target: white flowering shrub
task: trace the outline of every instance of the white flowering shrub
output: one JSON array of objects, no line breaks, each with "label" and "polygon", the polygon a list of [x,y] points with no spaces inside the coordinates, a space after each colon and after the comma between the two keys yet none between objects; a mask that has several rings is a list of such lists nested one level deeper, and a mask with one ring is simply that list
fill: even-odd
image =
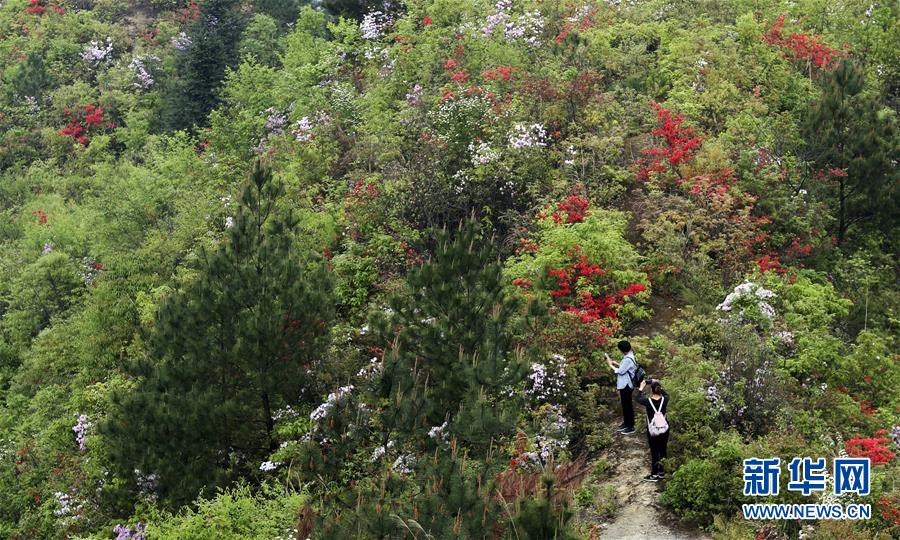
[{"label": "white flowering shrub", "polygon": [[561,399],[567,397],[566,383],[567,371],[567,361],[565,357],[554,353],[547,362],[541,363],[532,363],[525,392],[527,396],[538,402],[557,402]]},{"label": "white flowering shrub", "polygon": [[724,321],[754,322],[766,327],[770,326],[776,315],[774,307],[768,301],[776,296],[774,292],[752,282],[745,282],[736,287],[715,309],[729,315]]}]

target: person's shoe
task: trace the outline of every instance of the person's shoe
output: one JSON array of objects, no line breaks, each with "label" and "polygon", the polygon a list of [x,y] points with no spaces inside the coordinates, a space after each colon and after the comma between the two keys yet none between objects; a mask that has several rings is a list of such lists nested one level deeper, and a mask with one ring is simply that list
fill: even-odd
[{"label": "person's shoe", "polygon": [[621,434],[626,435],[630,435],[635,433],[636,432],[634,428],[625,428],[624,430],[620,431]]},{"label": "person's shoe", "polygon": [[628,428],[625,426],[619,426],[616,431],[620,433],[625,431],[630,428]]},{"label": "person's shoe", "polygon": [[661,472],[655,475],[661,480],[665,478],[665,473],[663,472]]},{"label": "person's shoe", "polygon": [[652,482],[658,482],[659,478],[657,475],[651,474],[646,476],[643,479],[643,481]]}]

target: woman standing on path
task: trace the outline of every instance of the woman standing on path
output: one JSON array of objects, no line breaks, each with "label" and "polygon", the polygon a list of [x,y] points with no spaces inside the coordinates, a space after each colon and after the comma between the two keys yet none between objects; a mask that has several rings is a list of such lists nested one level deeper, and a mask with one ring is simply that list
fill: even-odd
[{"label": "woman standing on path", "polygon": [[619,393],[623,414],[623,423],[618,427],[617,431],[625,435],[629,435],[635,433],[634,424],[634,412],[632,398],[633,389],[632,374],[636,371],[637,367],[634,353],[630,343],[626,339],[618,342],[617,347],[623,355],[622,361],[618,364],[612,361],[608,354],[605,354],[605,358],[608,365],[617,375],[617,389]]},{"label": "woman standing on path", "polygon": [[660,462],[667,457],[667,445],[669,437],[669,427],[665,416],[669,401],[669,397],[658,380],[650,379],[651,396],[647,398],[642,395],[648,381],[642,381],[638,389],[635,400],[645,406],[647,414],[648,432],[648,440],[651,456],[651,471],[649,475],[644,477],[644,481],[656,482],[665,476]]}]

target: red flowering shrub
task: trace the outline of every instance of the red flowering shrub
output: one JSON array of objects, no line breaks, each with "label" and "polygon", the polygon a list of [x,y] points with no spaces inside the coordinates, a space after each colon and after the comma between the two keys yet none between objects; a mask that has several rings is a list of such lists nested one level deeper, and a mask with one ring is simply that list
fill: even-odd
[{"label": "red flowering shrub", "polygon": [[509,80],[511,77],[512,67],[498,66],[497,68],[483,72],[484,77],[490,80]]},{"label": "red flowering shrub", "polygon": [[551,216],[555,223],[578,223],[584,220],[588,213],[589,201],[583,198],[573,194],[568,196],[565,200],[557,203],[556,212],[552,212]]},{"label": "red flowering shrub", "polygon": [[105,127],[111,129],[115,127],[115,124],[106,120],[100,107],[92,104],[87,104],[82,107],[77,107],[73,110],[68,108],[64,109],[64,113],[68,119],[68,123],[60,130],[60,134],[74,139],[85,147],[89,142],[88,134],[97,132]]},{"label": "red flowering shrub", "polygon": [[199,18],[201,11],[199,6],[197,2],[191,1],[190,3],[179,11],[179,18],[180,22],[184,23],[191,20],[195,20]]},{"label": "red flowering shrub", "polygon": [[854,438],[847,441],[846,446],[847,454],[853,457],[868,457],[871,461],[873,465],[877,465],[887,463],[896,457],[887,446],[889,442],[888,438],[878,437],[871,438]]},{"label": "red flowering shrub", "polygon": [[30,0],[29,5],[24,11],[28,14],[37,15],[41,15],[46,12],[46,7],[42,5],[42,0]]},{"label": "red flowering shrub", "polygon": [[761,273],[765,273],[769,271],[772,271],[776,273],[783,273],[787,271],[780,263],[777,256],[765,255],[756,259],[757,266]]},{"label": "red flowering shrub", "polygon": [[38,220],[40,224],[46,224],[47,222],[48,216],[42,209],[38,209],[32,213],[37,216],[38,216]]},{"label": "red flowering shrub", "polygon": [[652,130],[652,134],[663,139],[662,145],[647,147],[641,152],[650,159],[640,158],[635,165],[638,178],[643,181],[651,181],[656,176],[669,170],[673,171],[680,177],[677,167],[683,163],[692,159],[701,146],[703,141],[702,137],[696,135],[693,129],[688,127],[681,127],[685,117],[680,114],[676,114],[653,101],[651,104],[656,113],[657,121],[657,127]]},{"label": "red flowering shrub", "polygon": [[809,35],[795,32],[787,35],[784,30],[784,16],[779,16],[774,23],[767,23],[767,29],[763,36],[763,40],[768,44],[777,46],[782,52],[786,58],[793,60],[805,60],[818,67],[828,69],[834,67],[834,59],[844,55],[843,51],[827,47],[821,38],[816,35]]},{"label": "red flowering shrub", "polygon": [[883,495],[876,503],[880,516],[894,525],[900,526],[900,500],[896,497],[890,497]]}]

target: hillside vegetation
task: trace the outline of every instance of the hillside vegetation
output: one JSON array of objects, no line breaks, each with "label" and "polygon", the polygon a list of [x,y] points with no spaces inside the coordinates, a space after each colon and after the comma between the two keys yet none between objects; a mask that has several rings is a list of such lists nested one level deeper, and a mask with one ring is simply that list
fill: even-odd
[{"label": "hillside vegetation", "polygon": [[[0,5],[0,538],[473,538],[538,539],[597,538],[617,513],[616,483],[604,456],[617,445],[615,379],[603,358],[624,337],[670,394],[672,435],[659,502],[688,528],[721,538],[896,538],[900,531],[900,364],[898,360],[898,106],[900,102],[900,6],[895,2],[844,0],[455,1],[279,0],[1,0]],[[742,519],[742,484],[744,458],[869,456],[873,463],[870,495],[799,494],[783,488],[778,502],[871,503],[872,520],[763,523]]]}]

